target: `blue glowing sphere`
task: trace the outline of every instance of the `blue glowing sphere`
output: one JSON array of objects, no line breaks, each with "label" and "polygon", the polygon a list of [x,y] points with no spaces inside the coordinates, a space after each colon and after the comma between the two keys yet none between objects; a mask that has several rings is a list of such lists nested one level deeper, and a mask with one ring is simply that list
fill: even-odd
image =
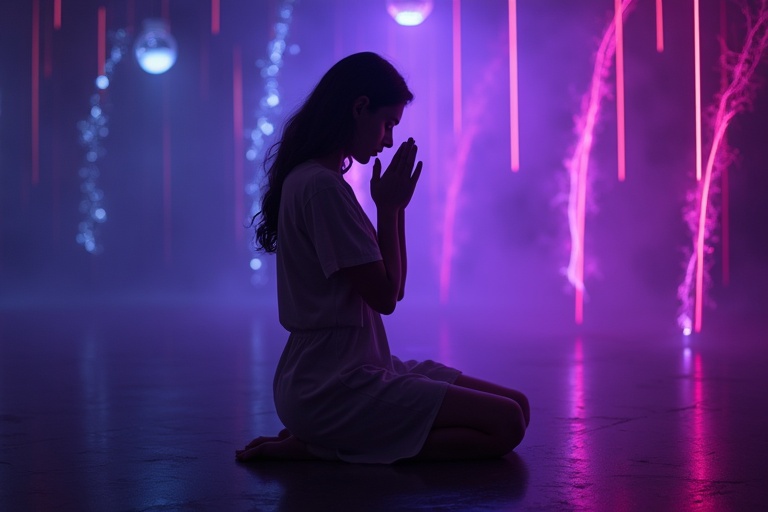
[{"label": "blue glowing sphere", "polygon": [[151,74],[161,74],[167,71],[174,65],[177,58],[177,45],[166,23],[161,20],[152,19],[144,21],[142,32],[137,36],[134,48],[136,59],[143,70]]},{"label": "blue glowing sphere", "polygon": [[387,11],[398,24],[405,26],[415,26],[420,24],[428,17],[432,10],[433,4],[433,0],[387,0]]}]

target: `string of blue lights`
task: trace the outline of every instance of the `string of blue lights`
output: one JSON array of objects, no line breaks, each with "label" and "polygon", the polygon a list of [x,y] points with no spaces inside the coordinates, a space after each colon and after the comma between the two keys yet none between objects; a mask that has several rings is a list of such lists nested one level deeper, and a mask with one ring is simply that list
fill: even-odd
[{"label": "string of blue lights", "polygon": [[[295,0],[283,0],[278,9],[278,18],[274,26],[274,35],[267,45],[267,59],[259,59],[256,63],[262,78],[262,95],[255,113],[255,127],[250,131],[249,138],[250,142],[245,155],[247,160],[253,163],[255,170],[252,181],[246,185],[245,192],[252,201],[248,220],[258,213],[261,207],[261,184],[264,179],[264,164],[267,150],[274,134],[276,117],[282,113],[279,85],[279,73],[284,64],[284,56],[286,52],[292,55],[299,53],[298,45],[287,45],[286,41],[292,20]],[[253,255],[249,263],[252,273],[250,282],[254,285],[263,285],[267,280],[267,269],[263,258]]]},{"label": "string of blue lights", "polygon": [[107,90],[111,82],[116,67],[128,51],[128,34],[122,28],[111,34],[112,48],[104,66],[104,74],[98,76],[95,81],[96,90],[90,99],[89,115],[77,124],[80,134],[80,145],[85,148],[84,161],[79,170],[79,175],[82,181],[80,188],[82,196],[78,209],[84,218],[78,225],[77,243],[83,246],[86,251],[92,254],[100,254],[104,249],[98,238],[100,225],[107,221],[107,212],[104,202],[104,193],[97,183],[100,174],[99,161],[107,153],[102,141],[109,135],[108,120],[106,111]]}]

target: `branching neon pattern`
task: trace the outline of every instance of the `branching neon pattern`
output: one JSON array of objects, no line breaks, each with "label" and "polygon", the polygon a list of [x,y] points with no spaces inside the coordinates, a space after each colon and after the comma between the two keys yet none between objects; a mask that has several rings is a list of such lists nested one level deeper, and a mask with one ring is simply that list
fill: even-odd
[{"label": "branching neon pattern", "polygon": [[[594,138],[594,132],[601,109],[601,104],[609,88],[606,83],[615,49],[615,17],[607,27],[601,40],[597,53],[589,90],[585,95],[582,102],[582,110],[575,122],[575,132],[577,140],[571,155],[564,161],[569,177],[569,187],[567,212],[571,241],[569,264],[565,272],[569,281],[575,290],[575,320],[579,325],[583,320],[584,276],[584,256],[585,222],[588,188],[589,190],[588,174],[590,157]],[[622,14],[625,18],[634,0],[622,0]]]},{"label": "branching neon pattern", "polygon": [[455,248],[454,235],[456,218],[458,211],[460,196],[464,181],[467,163],[472,146],[482,127],[481,122],[481,117],[487,110],[489,95],[487,91],[496,84],[501,61],[499,57],[491,61],[473,90],[463,118],[463,126],[456,145],[456,155],[452,158],[451,175],[447,186],[442,223],[442,243],[440,252],[439,275],[439,293],[441,302],[446,303],[448,299],[451,280],[451,271]]},{"label": "branching neon pattern", "polygon": [[753,8],[743,7],[747,27],[744,45],[739,52],[725,52],[720,61],[730,75],[718,97],[711,120],[712,140],[702,178],[688,197],[689,206],[684,216],[692,234],[692,247],[685,269],[684,279],[677,291],[681,306],[678,324],[686,334],[701,332],[704,292],[709,283],[709,271],[712,261],[705,261],[705,256],[713,252],[712,236],[717,226],[717,213],[712,203],[718,191],[715,185],[717,179],[732,160],[724,142],[724,138],[730,123],[735,116],[749,107],[755,90],[753,80],[755,72],[768,46],[768,0],[760,0],[759,6]]}]

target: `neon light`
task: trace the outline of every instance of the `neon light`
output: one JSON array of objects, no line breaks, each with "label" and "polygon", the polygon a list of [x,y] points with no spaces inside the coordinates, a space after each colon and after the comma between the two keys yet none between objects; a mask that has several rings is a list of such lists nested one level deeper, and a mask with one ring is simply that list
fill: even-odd
[{"label": "neon light", "polygon": [[242,241],[244,233],[242,226],[244,222],[243,192],[244,188],[244,164],[243,160],[244,152],[243,119],[243,99],[242,66],[241,52],[239,46],[234,46],[233,51],[233,128],[234,150],[234,211],[235,221],[233,225],[235,232],[235,239],[239,245]]},{"label": "neon light", "polygon": [[54,6],[53,25],[56,30],[61,29],[61,0],[54,0]]},{"label": "neon light", "polygon": [[102,6],[98,8],[98,17],[97,52],[98,64],[97,68],[99,76],[105,75],[106,49],[105,47],[106,33],[106,8]]},{"label": "neon light", "polygon": [[619,181],[625,181],[625,120],[624,89],[624,65],[623,42],[623,30],[622,9],[621,0],[615,0],[615,20],[614,18],[615,29],[616,88],[617,128],[618,177]]},{"label": "neon light", "polygon": [[750,82],[760,61],[768,46],[768,4],[763,2],[757,13],[745,12],[748,18],[748,31],[742,51],[731,58],[731,51],[727,53],[729,60],[722,59],[724,63],[731,63],[730,80],[719,95],[718,107],[712,120],[713,136],[703,178],[697,184],[697,189],[690,194],[691,204],[686,216],[693,238],[693,248],[687,264],[684,279],[678,289],[678,297],[681,302],[681,312],[678,318],[678,324],[683,330],[692,329],[696,332],[701,332],[705,284],[708,282],[708,272],[709,262],[705,261],[705,254],[710,254],[712,250],[709,240],[716,227],[717,215],[711,206],[711,197],[716,190],[712,184],[720,175],[731,160],[724,142],[727,129],[733,117],[748,107],[755,88]]},{"label": "neon light", "polygon": [[501,58],[491,61],[480,80],[476,82],[468,106],[466,123],[457,142],[455,156],[450,160],[453,164],[450,168],[451,173],[448,179],[442,225],[442,242],[440,254],[439,279],[440,300],[443,304],[448,300],[451,278],[451,268],[455,250],[454,237],[455,225],[459,204],[459,198],[463,185],[468,158],[475,139],[480,132],[482,115],[486,109],[489,96],[488,91],[497,81],[498,71],[501,66]]},{"label": "neon light", "polygon": [[32,103],[31,107],[32,125],[32,158],[31,181],[33,185],[39,184],[39,96],[40,74],[40,38],[39,29],[40,7],[40,0],[33,0],[32,9],[32,91]]},{"label": "neon light", "polygon": [[220,0],[211,0],[211,33],[214,35],[219,34],[220,30]]},{"label": "neon light", "polygon": [[702,169],[702,140],[701,95],[701,73],[700,40],[700,29],[699,0],[693,0],[694,8],[694,74],[695,96],[695,109],[696,167],[696,179],[701,181]]},{"label": "neon light", "polygon": [[461,133],[462,127],[462,98],[461,45],[461,9],[460,0],[453,0],[452,6],[453,18],[453,45],[452,49],[453,67],[453,110],[454,134],[457,135]]},{"label": "neon light", "polygon": [[517,30],[516,13],[516,0],[509,0],[509,5],[508,10],[509,18],[508,22],[509,28],[509,70],[510,92],[510,142],[511,154],[510,158],[512,171],[518,171],[520,166],[519,125],[518,82]]},{"label": "neon light", "polygon": [[[729,191],[728,168],[724,166],[722,170],[720,187],[721,193],[721,260],[722,280],[723,286],[728,286],[730,282],[730,241],[729,228],[730,224],[729,217]],[[727,55],[727,50],[728,31],[727,28],[727,12],[725,0],[721,0],[720,5],[720,35],[721,55]],[[728,71],[726,67],[722,65],[721,70],[721,90],[726,90],[728,82]],[[723,139],[723,146],[726,147],[727,143],[727,139]],[[730,149],[725,149],[725,153],[730,153]]]},{"label": "neon light", "polygon": [[663,0],[656,0],[656,47],[658,52],[660,53],[664,51],[664,34],[663,11]]},{"label": "neon light", "polygon": [[[569,185],[567,213],[571,239],[570,260],[565,272],[569,281],[575,289],[575,322],[580,325],[583,321],[585,234],[589,160],[593,142],[595,128],[603,99],[607,88],[605,81],[609,71],[611,58],[615,48],[615,17],[607,27],[598,48],[589,89],[582,102],[582,111],[576,119],[575,133],[577,140],[572,153],[564,162],[569,175]],[[624,16],[634,0],[623,0],[622,9]]]}]

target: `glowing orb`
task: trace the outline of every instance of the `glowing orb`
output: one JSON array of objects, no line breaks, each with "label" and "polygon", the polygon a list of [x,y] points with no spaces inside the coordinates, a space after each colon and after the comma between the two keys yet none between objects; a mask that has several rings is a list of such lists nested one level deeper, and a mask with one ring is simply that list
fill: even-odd
[{"label": "glowing orb", "polygon": [[387,0],[387,11],[398,24],[405,26],[415,26],[420,24],[428,17],[432,10],[433,4],[433,0]]},{"label": "glowing orb", "polygon": [[143,70],[151,74],[161,74],[169,70],[175,63],[177,56],[177,45],[166,23],[161,20],[152,19],[144,21],[142,32],[137,36],[134,48],[136,59]]}]

